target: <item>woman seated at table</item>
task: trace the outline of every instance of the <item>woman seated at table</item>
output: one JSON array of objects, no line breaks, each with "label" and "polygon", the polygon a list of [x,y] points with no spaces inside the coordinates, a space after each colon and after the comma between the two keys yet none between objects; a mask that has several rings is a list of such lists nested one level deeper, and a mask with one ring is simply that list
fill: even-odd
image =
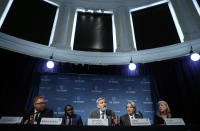
[{"label": "woman seated at table", "polygon": [[168,106],[167,102],[163,101],[159,101],[158,104],[159,111],[157,113],[154,117],[154,124],[164,125],[164,119],[167,118],[171,118],[172,116],[170,112],[169,106]]}]

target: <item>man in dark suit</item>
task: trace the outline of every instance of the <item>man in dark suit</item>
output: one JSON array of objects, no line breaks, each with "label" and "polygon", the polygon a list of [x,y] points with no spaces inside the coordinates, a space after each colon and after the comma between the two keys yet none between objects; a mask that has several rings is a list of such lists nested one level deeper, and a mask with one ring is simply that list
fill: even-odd
[{"label": "man in dark suit", "polygon": [[91,112],[89,118],[97,118],[104,119],[108,119],[108,125],[110,126],[117,125],[118,123],[118,118],[119,117],[115,118],[115,114],[114,111],[113,111],[109,109],[107,109],[107,104],[105,98],[98,98],[96,102],[97,106],[97,109],[96,109],[92,111]]},{"label": "man in dark suit", "polygon": [[26,110],[23,116],[22,124],[34,124],[34,123],[38,125],[39,125],[42,117],[49,117],[49,118],[53,117],[53,111],[45,107],[45,102],[43,97],[41,96],[36,96],[34,99],[33,104],[34,102],[34,108],[30,109],[31,110]]},{"label": "man in dark suit", "polygon": [[73,126],[83,126],[83,123],[80,115],[76,114],[74,114],[74,109],[72,105],[66,105],[64,109],[65,113],[66,114],[62,117],[63,121],[62,119],[62,125]]},{"label": "man in dark suit", "polygon": [[127,114],[124,115],[120,117],[120,125],[123,126],[131,126],[131,119],[143,118],[143,116],[141,115],[136,114],[136,106],[134,102],[130,101],[128,102],[127,102],[126,106]]}]

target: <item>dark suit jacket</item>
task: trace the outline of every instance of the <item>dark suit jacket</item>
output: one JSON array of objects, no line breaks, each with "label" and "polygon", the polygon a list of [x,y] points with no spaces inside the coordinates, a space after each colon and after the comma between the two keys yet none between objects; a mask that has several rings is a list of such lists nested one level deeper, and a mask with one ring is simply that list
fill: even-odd
[{"label": "dark suit jacket", "polygon": [[[72,119],[72,126],[83,126],[83,123],[80,115],[76,114],[73,114]],[[67,116],[66,115],[62,116],[63,121],[62,119],[62,125],[66,125],[66,122]]]},{"label": "dark suit jacket", "polygon": [[[49,117],[49,118],[53,117],[53,111],[51,109],[45,108],[44,111],[40,112],[38,124],[40,123],[42,117]],[[22,123],[23,125],[25,121],[28,120],[29,120],[30,116],[33,115],[34,115],[34,108],[30,109],[32,110],[26,110],[24,113]],[[27,123],[30,124],[30,122]]]},{"label": "dark suit jacket", "polygon": [[155,115],[154,118],[154,124],[164,124],[164,119],[162,118],[157,115]]},{"label": "dark suit jacket", "polygon": [[[155,115],[154,116],[154,124],[159,124],[157,125],[161,124],[159,125],[165,124],[165,123],[164,119],[157,114]],[[170,118],[169,116],[168,118]],[[174,117],[174,116],[173,115],[173,117]]]},{"label": "dark suit jacket", "polygon": [[[114,111],[113,111],[109,109],[107,109],[106,112],[106,116],[108,120],[108,125],[110,126],[114,125],[114,122],[112,121],[112,117],[115,118],[115,114]],[[91,112],[89,118],[100,118],[100,109],[96,109],[92,111]]]},{"label": "dark suit jacket", "polygon": [[[128,114],[126,114],[120,117],[120,125],[123,126],[131,126],[131,124],[130,119]],[[137,119],[138,118],[143,118],[143,117],[137,114],[136,114],[133,116]]]}]

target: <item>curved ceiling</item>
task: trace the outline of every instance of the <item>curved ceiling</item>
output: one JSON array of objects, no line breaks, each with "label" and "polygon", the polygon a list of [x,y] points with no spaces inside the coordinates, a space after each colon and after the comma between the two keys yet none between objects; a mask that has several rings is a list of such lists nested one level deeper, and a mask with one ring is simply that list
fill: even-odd
[{"label": "curved ceiling", "polygon": [[131,56],[134,63],[146,63],[155,61],[159,61],[173,58],[189,55],[191,45],[192,45],[194,50],[200,52],[200,39],[190,41],[165,47],[156,48],[154,49],[150,49],[139,51],[124,52],[108,53],[96,52],[74,51],[73,51],[69,49],[62,50],[64,49],[57,49],[53,47],[50,47],[42,45],[32,42],[24,40],[7,35],[0,32],[0,47],[6,49],[21,53],[32,56],[37,57],[46,58],[44,59],[49,59],[53,51],[53,56],[55,61],[74,63],[100,65],[121,65],[130,63],[131,58]]},{"label": "curved ceiling", "polygon": [[123,6],[128,7],[137,7],[153,3],[161,1],[168,1],[166,0],[49,0],[59,4],[72,5],[70,4],[75,5],[81,7],[99,8],[103,8],[105,9],[110,8],[110,9],[119,7]]},{"label": "curved ceiling", "polygon": [[[186,31],[184,32],[187,36],[188,34],[188,38],[185,42],[164,47],[157,48],[138,51],[120,51],[113,53],[91,52],[70,50],[70,48],[61,48],[45,46],[40,44],[20,39],[0,32],[0,47],[6,49],[36,57],[40,57],[42,58],[49,59],[53,51],[54,60],[63,62],[78,63],[84,64],[107,65],[117,65],[128,64],[132,56],[133,62],[138,63],[144,63],[163,60],[184,56],[189,54],[191,45],[195,51],[200,53],[200,28],[197,28],[191,24],[184,27]],[[112,9],[119,6],[136,7],[142,6],[151,3],[161,1],[159,0],[50,0],[56,3],[61,6],[66,5],[70,6],[73,5],[72,8],[83,7],[89,7],[96,8],[100,6]],[[181,16],[181,19],[187,21],[189,18],[184,18],[185,16]],[[197,14],[195,14],[195,20],[200,20],[200,18],[197,18]],[[199,23],[190,20],[189,24],[191,23]],[[181,0],[175,0],[180,2],[184,2]],[[187,15],[187,12],[182,13]],[[186,27],[187,27],[188,26],[188,31]],[[184,0],[185,2],[188,0]]]}]

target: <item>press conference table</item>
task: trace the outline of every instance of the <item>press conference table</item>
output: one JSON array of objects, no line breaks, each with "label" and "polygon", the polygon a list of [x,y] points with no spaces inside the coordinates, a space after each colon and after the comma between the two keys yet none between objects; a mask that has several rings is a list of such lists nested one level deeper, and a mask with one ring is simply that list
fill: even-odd
[{"label": "press conference table", "polygon": [[71,126],[72,127],[66,126],[44,125],[38,125],[40,126],[34,125],[18,125],[0,124],[0,130],[3,131],[9,130],[16,131],[65,131],[69,130],[71,131],[75,130],[80,131],[138,131],[136,130],[145,131],[181,131],[195,131],[200,130],[200,126],[198,125],[194,126],[160,126],[156,125],[146,126],[123,127],[119,126],[112,127],[94,126],[83,126],[79,127]]}]

